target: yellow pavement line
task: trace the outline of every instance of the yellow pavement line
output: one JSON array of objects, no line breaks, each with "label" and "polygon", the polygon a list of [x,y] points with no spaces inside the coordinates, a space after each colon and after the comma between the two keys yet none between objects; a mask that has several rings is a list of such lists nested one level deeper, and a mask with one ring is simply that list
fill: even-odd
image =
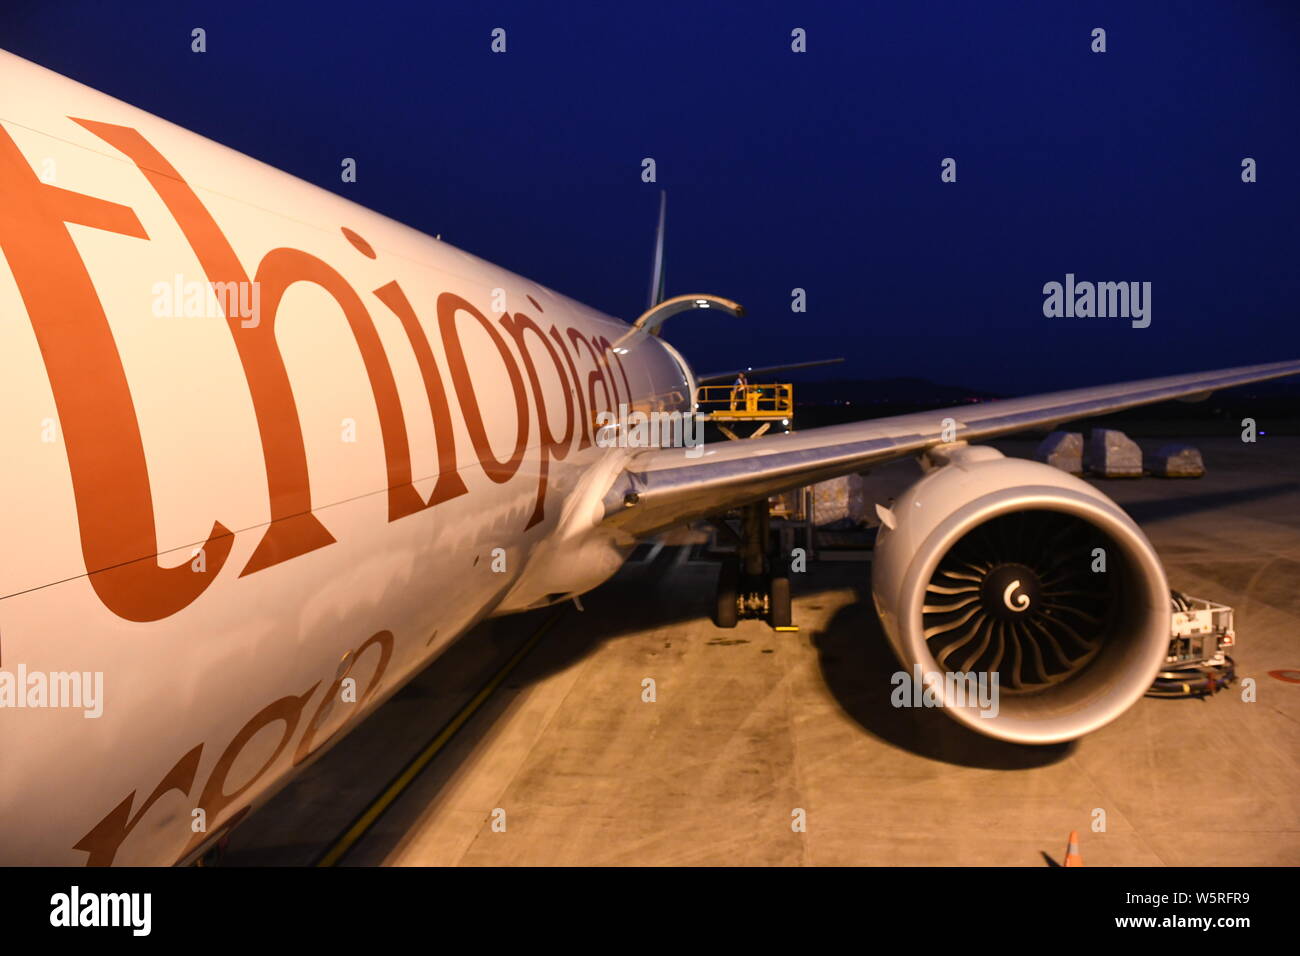
[{"label": "yellow pavement line", "polygon": [[388,785],[377,799],[356,819],[315,864],[318,868],[335,866],[365,834],[385,811],[405,790],[453,736],[464,725],[551,628],[564,615],[565,607],[562,607],[542,624],[538,629],[511,657],[504,665],[400,773]]}]

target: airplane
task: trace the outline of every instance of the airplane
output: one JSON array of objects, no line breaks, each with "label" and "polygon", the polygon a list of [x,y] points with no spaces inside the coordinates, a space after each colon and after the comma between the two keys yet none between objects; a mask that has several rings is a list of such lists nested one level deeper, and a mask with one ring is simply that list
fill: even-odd
[{"label": "airplane", "polygon": [[[1298,373],[1296,360],[1150,379],[691,447],[607,440],[637,431],[629,415],[692,415],[697,378],[663,335],[664,320],[691,310],[740,315],[737,303],[708,293],[665,298],[657,275],[646,313],[629,324],[19,57],[0,52],[0,378],[4,508],[0,529],[0,864],[163,865],[191,863],[480,620],[568,601],[610,579],[640,540],[680,524],[744,509],[738,556],[719,573],[718,623],[734,624],[737,607],[762,605],[774,622],[790,614],[786,557],[769,550],[763,527],[767,496],[912,456],[926,473],[881,515],[872,573],[873,601],[902,665],[925,676],[977,671],[1001,676],[999,715],[946,699],[948,715],[982,734],[1025,745],[1066,741],[1091,732],[1126,711],[1150,685],[1169,643],[1169,590],[1157,553],[1118,505],[1083,481],[1040,463],[1005,458],[979,440]],[[1097,547],[1110,554],[1104,574],[1092,570]]]}]

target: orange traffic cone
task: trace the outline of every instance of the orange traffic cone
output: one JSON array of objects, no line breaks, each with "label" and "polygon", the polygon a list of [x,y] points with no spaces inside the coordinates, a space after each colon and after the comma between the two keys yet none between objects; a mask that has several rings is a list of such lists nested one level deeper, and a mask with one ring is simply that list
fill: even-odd
[{"label": "orange traffic cone", "polygon": [[1084,865],[1079,850],[1079,840],[1077,831],[1071,831],[1069,837],[1067,850],[1064,863],[1064,867],[1081,867]]}]

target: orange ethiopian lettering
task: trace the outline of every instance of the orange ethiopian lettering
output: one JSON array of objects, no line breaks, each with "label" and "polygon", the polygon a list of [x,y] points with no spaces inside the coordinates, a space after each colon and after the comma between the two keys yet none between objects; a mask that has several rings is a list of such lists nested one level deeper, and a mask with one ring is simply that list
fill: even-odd
[{"label": "orange ethiopian lettering", "polygon": [[[443,345],[451,376],[475,453],[486,475],[495,483],[505,483],[517,472],[522,462],[528,436],[529,420],[526,395],[521,374],[504,340],[485,316],[468,301],[454,293],[444,292],[438,296],[436,308]],[[481,409],[477,400],[455,321],[460,313],[466,313],[476,319],[494,343],[510,379],[516,410],[517,439],[510,457],[504,461],[497,460],[490,446]]]},{"label": "orange ethiopian lettering", "polygon": [[[607,379],[600,359],[588,340],[576,329],[570,328],[567,333],[575,348],[580,343],[586,350],[591,359],[594,370],[588,374],[588,396],[591,419],[589,423],[594,435],[595,418],[600,410],[616,411],[616,392],[611,400],[610,383]],[[595,388],[598,381],[601,385],[604,395],[604,403],[598,405]]]},{"label": "orange ethiopian lettering", "polygon": [[[261,322],[252,327],[242,327],[239,315],[226,316],[247,381],[259,429],[267,475],[271,521],[255,552],[256,570],[327,545],[335,540],[311,511],[310,489],[306,479],[305,453],[291,385],[269,325]],[[137,166],[176,220],[211,283],[249,282],[247,274],[217,223],[178,171],[135,129],[82,119],[73,120],[123,153]]]},{"label": "orange ethiopian lettering", "polygon": [[204,544],[205,570],[194,571],[189,563],[165,568],[156,561],[159,549],[149,475],[133,399],[111,328],[85,264],[66,226],[70,222],[140,239],[149,238],[130,207],[41,183],[10,136],[0,127],[0,245],[24,301],[47,372],[64,439],[78,519],[82,553],[91,586],[108,610],[125,619],[140,622],[162,619],[189,605],[205,590],[226,561],[234,536],[215,520]]},{"label": "orange ethiopian lettering", "polygon": [[376,259],[377,257],[373,247],[362,237],[352,229],[345,227],[341,227],[341,231],[345,238],[359,251],[364,255],[371,259]]},{"label": "orange ethiopian lettering", "polygon": [[359,711],[378,688],[393,654],[394,638],[390,631],[384,630],[374,634],[352,652],[347,667],[327,690],[306,728],[294,754],[293,765],[298,765],[316,750],[326,745],[342,732],[342,726],[318,745],[312,744],[321,723],[328,712],[327,704],[336,699],[341,690],[343,681],[350,676],[359,658],[372,646],[378,648],[379,658],[365,690],[353,706]]},{"label": "orange ethiopian lettering", "polygon": [[[241,575],[247,575],[332,543],[336,540],[313,514],[305,448],[292,387],[274,335],[274,322],[260,320],[247,325],[239,315],[226,315],[250,391],[263,450],[272,520]],[[411,484],[409,449],[395,384],[364,305],[342,276],[320,260],[296,249],[273,249],[260,263],[255,281],[266,284],[261,298],[272,318],[286,289],[297,281],[310,281],[324,288],[340,305],[358,344],[376,401],[387,465],[390,521],[422,509],[425,505]],[[221,229],[181,174],[135,129],[78,118],[80,124],[127,156],[141,171],[179,225],[211,283],[249,283],[248,275]]]},{"label": "orange ethiopian lettering", "polygon": [[[426,505],[411,483],[411,468],[408,438],[395,380],[370,316],[358,295],[340,274],[321,260],[297,249],[282,247],[269,251],[258,266],[255,281],[261,289],[262,315],[257,329],[241,329],[240,333],[263,330],[272,341],[276,314],[285,292],[297,282],[310,282],[328,292],[339,305],[349,325],[359,349],[375,399],[387,467],[389,522],[419,511]],[[276,442],[296,443],[292,469],[279,478],[307,489],[309,479],[301,429],[295,409],[291,417],[272,422]],[[275,561],[259,562],[256,552],[242,574],[247,574]],[[280,493],[292,493],[294,488],[283,488]]]},{"label": "orange ethiopian lettering", "polygon": [[[544,520],[544,508],[550,457],[562,460],[567,454],[574,432],[573,403],[569,390],[566,371],[554,349],[534,321],[522,312],[513,316],[507,315],[500,319],[501,325],[510,333],[523,359],[537,408],[540,441],[539,450],[540,462],[537,497],[533,513],[525,526],[525,530]],[[561,382],[565,405],[565,434],[561,440],[552,435],[545,400],[545,394],[525,339],[527,332],[532,333],[547,351]]]},{"label": "orange ethiopian lettering", "polygon": [[[301,696],[286,696],[272,702],[250,719],[232,739],[212,770],[200,795],[197,806],[205,812],[207,820],[214,822],[273,766],[294,735],[304,707],[319,685],[317,681]],[[258,770],[249,776],[242,786],[230,793],[225,792],[227,777],[243,749],[260,731],[277,722],[283,722],[284,727],[281,738],[275,750]],[[195,833],[180,855],[182,859],[209,837],[206,832]]]},{"label": "orange ethiopian lettering", "polygon": [[581,426],[579,433],[579,450],[590,447],[591,439],[588,434],[589,428],[592,423],[587,414],[587,407],[581,382],[572,356],[561,335],[557,326],[552,326],[550,333],[564,357],[570,371],[578,404],[578,413]]},{"label": "orange ethiopian lettering", "polygon": [[130,812],[136,795],[135,790],[73,847],[89,853],[85,866],[108,866],[112,864],[121,845],[156,801],[173,789],[188,795],[195,781],[203,748],[202,744],[194,747],[181,758],[165,776],[133,817]]},{"label": "orange ethiopian lettering", "polygon": [[405,331],[421,373],[430,407],[433,423],[438,463],[438,476],[428,503],[431,506],[467,493],[468,489],[458,471],[452,419],[444,385],[427,337],[407,297],[395,281],[374,290],[374,294],[398,317]]}]

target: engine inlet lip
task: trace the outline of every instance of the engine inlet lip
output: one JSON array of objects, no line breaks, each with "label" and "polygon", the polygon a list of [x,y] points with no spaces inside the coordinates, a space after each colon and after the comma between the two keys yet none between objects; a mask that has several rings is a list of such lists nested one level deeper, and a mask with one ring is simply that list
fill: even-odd
[{"label": "engine inlet lip", "polygon": [[1152,546],[1132,519],[1113,503],[1099,495],[1052,486],[1024,486],[991,492],[963,506],[938,524],[917,551],[918,557],[904,575],[898,617],[900,649],[925,675],[943,672],[925,640],[922,608],[925,601],[925,590],[943,556],[969,531],[992,519],[1020,510],[1056,511],[1088,521],[1108,536],[1131,564],[1145,593],[1139,596],[1144,618],[1126,655],[1126,667],[1103,692],[1095,694],[1064,715],[1027,719],[1002,713],[987,718],[974,706],[956,706],[943,682],[934,685],[949,716],[981,734],[1018,743],[1042,745],[1072,740],[1107,724],[1135,703],[1150,687],[1168,652],[1168,587],[1165,574]]}]

